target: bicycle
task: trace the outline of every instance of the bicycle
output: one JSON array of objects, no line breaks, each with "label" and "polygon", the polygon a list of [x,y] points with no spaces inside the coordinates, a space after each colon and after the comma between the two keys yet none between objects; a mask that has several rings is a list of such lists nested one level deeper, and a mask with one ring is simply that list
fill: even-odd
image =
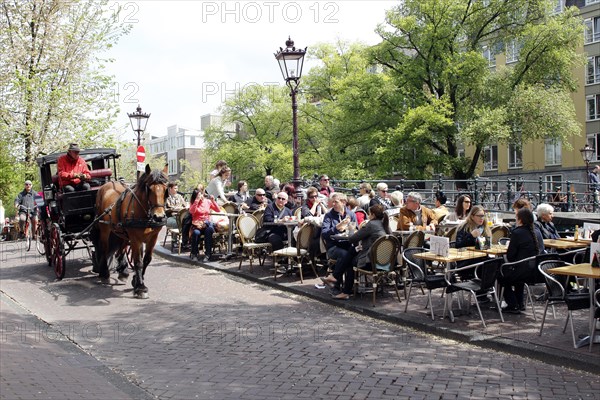
[{"label": "bicycle", "polygon": [[24,212],[26,217],[24,227],[24,232],[21,232],[25,235],[24,236],[26,251],[29,251],[31,248],[32,235],[31,220],[31,211],[33,211],[34,210],[28,208],[21,205],[19,207],[19,213]]}]

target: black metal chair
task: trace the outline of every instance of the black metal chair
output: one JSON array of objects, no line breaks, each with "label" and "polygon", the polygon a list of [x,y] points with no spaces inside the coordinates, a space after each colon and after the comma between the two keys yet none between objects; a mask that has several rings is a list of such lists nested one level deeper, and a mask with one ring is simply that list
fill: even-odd
[{"label": "black metal chair", "polygon": [[592,349],[592,344],[593,346],[596,330],[596,326],[600,321],[600,289],[597,289],[594,294],[595,307],[594,319],[592,327],[592,330],[590,338],[590,343],[589,350],[591,353]]},{"label": "black metal chair", "polygon": [[[499,313],[501,321],[504,322],[502,313],[495,286],[497,276],[498,272],[501,267],[503,262],[503,258],[494,258],[478,263],[451,270],[455,272],[460,270],[475,269],[475,277],[465,282],[451,283],[446,289],[446,293],[450,296],[449,305],[450,310],[452,309],[453,299],[452,293],[459,291],[469,291],[469,305],[472,295],[476,300],[480,297],[485,297],[491,293]],[[475,301],[484,329],[486,326],[485,321],[478,301]],[[444,314],[446,310],[445,305]]]},{"label": "black metal chair", "polygon": [[415,254],[426,252],[427,250],[423,248],[408,248],[403,251],[402,257],[408,270],[407,282],[405,286],[405,294],[406,292],[406,286],[408,286],[408,293],[404,296],[406,297],[405,312],[407,312],[411,292],[414,285],[418,285],[423,290],[423,285],[428,291],[428,304],[430,308],[432,320],[435,320],[432,301],[431,291],[435,289],[444,288],[448,286],[445,275],[433,273],[429,271],[424,260],[414,257]]},{"label": "black metal chair", "polygon": [[563,330],[563,334],[566,330],[567,325],[570,319],[571,331],[575,349],[577,345],[574,329],[572,310],[588,309],[590,306],[589,293],[580,293],[582,292],[570,293],[568,290],[568,276],[559,276],[553,275],[548,272],[549,269],[570,265],[560,260],[543,261],[538,267],[540,273],[544,276],[547,286],[548,294],[540,329],[538,336],[542,335],[544,325],[547,312],[548,306],[559,304],[566,304],[568,313]]}]

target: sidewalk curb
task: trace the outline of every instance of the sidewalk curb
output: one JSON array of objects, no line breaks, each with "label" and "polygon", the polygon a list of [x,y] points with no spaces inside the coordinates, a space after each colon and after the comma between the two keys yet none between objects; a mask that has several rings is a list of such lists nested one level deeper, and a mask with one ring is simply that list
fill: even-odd
[{"label": "sidewalk curb", "polygon": [[154,250],[155,254],[167,260],[191,267],[203,268],[220,272],[279,290],[306,297],[324,303],[376,319],[410,328],[427,334],[431,334],[439,337],[458,341],[477,346],[481,348],[512,354],[541,361],[545,363],[591,373],[600,374],[600,359],[590,352],[585,358],[580,354],[569,352],[560,352],[554,349],[533,343],[482,334],[480,331],[468,332],[436,326],[433,320],[430,324],[424,323],[420,319],[402,312],[397,315],[388,315],[378,312],[376,307],[364,307],[355,305],[351,302],[342,302],[332,299],[319,296],[292,286],[283,285],[273,280],[265,280],[252,275],[234,270],[219,268],[217,262],[204,263],[192,261],[191,259],[175,254],[157,244]]}]

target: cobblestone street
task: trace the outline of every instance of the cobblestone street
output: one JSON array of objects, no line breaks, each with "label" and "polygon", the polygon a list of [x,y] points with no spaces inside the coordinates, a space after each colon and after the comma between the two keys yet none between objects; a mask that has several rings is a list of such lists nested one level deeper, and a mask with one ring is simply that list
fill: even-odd
[{"label": "cobblestone street", "polygon": [[[89,398],[234,399],[324,398],[331,399],[461,399],[466,398],[541,399],[598,398],[600,379],[597,375],[554,366],[542,362],[419,333],[410,329],[370,318],[304,297],[290,294],[218,272],[178,264],[156,257],[147,272],[149,300],[134,300],[129,283],[100,284],[88,265],[75,255],[68,260],[68,278],[54,282],[53,272],[39,256],[9,250],[4,247],[0,269],[2,300],[1,317],[2,321],[0,397],[7,399]],[[37,316],[41,321],[24,314],[25,310]]]}]

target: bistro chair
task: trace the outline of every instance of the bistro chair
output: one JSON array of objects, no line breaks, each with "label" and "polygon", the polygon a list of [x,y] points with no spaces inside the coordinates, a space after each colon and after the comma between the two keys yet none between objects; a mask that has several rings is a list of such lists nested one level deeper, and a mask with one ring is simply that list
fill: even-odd
[{"label": "bistro chair", "polygon": [[571,330],[574,348],[577,348],[577,343],[574,328],[572,311],[590,308],[590,293],[574,292],[568,292],[568,276],[560,276],[554,275],[548,272],[549,269],[570,265],[560,260],[543,261],[538,267],[539,271],[545,277],[548,293],[540,329],[538,336],[542,335],[544,325],[548,307],[549,305],[566,304],[568,312],[564,327],[563,328],[563,334],[566,330],[567,325],[570,319]]},{"label": "bistro chair", "polygon": [[403,251],[402,256],[408,269],[408,274],[407,281],[405,285],[405,294],[406,292],[406,287],[408,284],[408,293],[404,296],[406,297],[405,312],[406,314],[413,286],[419,286],[423,293],[423,285],[428,291],[428,301],[427,305],[430,307],[432,320],[435,320],[432,301],[431,291],[435,289],[444,288],[448,286],[445,275],[432,273],[428,269],[424,260],[414,257],[415,254],[426,252],[427,250],[423,248],[408,248]]},{"label": "bistro chair", "polygon": [[255,243],[255,236],[258,229],[258,222],[254,216],[249,214],[239,216],[236,222],[238,232],[242,247],[242,256],[237,270],[241,270],[242,262],[244,260],[244,256],[247,256],[250,264],[250,272],[252,272],[254,254],[256,254],[260,266],[264,265],[265,258],[271,247],[271,243]]},{"label": "bistro chair", "polygon": [[413,231],[403,242],[403,246],[405,249],[412,248],[423,247],[425,240],[425,235],[423,231]]},{"label": "bistro chair", "polygon": [[264,209],[260,209],[262,210],[257,210],[252,213],[257,220],[259,224],[259,228],[262,227],[264,211]]},{"label": "bistro chair", "polygon": [[[467,281],[456,283],[452,283],[446,288],[446,293],[450,295],[449,305],[449,309],[452,310],[453,298],[452,293],[459,291],[469,291],[469,306],[471,301],[471,297],[475,297],[475,303],[477,307],[482,324],[486,328],[485,321],[478,301],[476,300],[480,297],[487,297],[488,294],[492,294],[495,303],[499,313],[501,321],[504,322],[500,304],[495,286],[498,272],[503,262],[503,258],[494,258],[478,263],[451,270],[453,272],[468,269],[474,269],[474,278]],[[445,302],[444,316],[446,309],[446,304]]]},{"label": "bistro chair", "polygon": [[176,245],[178,249],[178,255],[182,254],[181,253],[182,241],[182,232],[183,220],[188,213],[189,215],[189,210],[182,210],[176,214],[177,228],[168,228],[163,242],[163,247],[165,247],[166,241],[169,236],[171,237],[171,251],[173,254]]},{"label": "bistro chair", "polygon": [[457,234],[458,226],[456,226],[452,228],[445,234],[445,237],[449,237],[450,247],[455,247],[455,245]]},{"label": "bistro chair", "polygon": [[562,261],[575,264],[580,263],[579,260],[583,260],[583,257],[586,252],[586,249],[575,249],[577,250],[573,250],[566,252],[562,253],[558,253],[558,255]]},{"label": "bistro chair", "polygon": [[492,228],[491,233],[492,233],[491,242],[493,244],[499,244],[500,239],[503,238],[508,238],[509,236],[509,231],[507,227],[503,226],[497,226]]},{"label": "bistro chair", "polygon": [[310,256],[309,248],[314,229],[314,225],[310,224],[305,224],[299,229],[295,247],[288,247],[272,252],[273,260],[274,278],[276,281],[277,273],[277,257],[287,257],[290,267],[293,260],[299,271],[301,284],[303,282],[303,276],[302,265],[303,261],[308,261],[316,278],[318,276],[315,268],[314,261]]},{"label": "bistro chair", "polygon": [[380,283],[393,276],[394,287],[397,295],[398,301],[401,302],[400,296],[397,283],[397,272],[395,268],[397,255],[400,248],[400,242],[394,235],[385,235],[378,238],[372,245],[369,251],[369,257],[370,265],[366,265],[362,268],[355,267],[355,283],[354,287],[355,297],[357,292],[361,275],[365,275],[365,282],[367,275],[371,277],[372,286],[373,290],[372,305],[375,306],[377,288]]}]

